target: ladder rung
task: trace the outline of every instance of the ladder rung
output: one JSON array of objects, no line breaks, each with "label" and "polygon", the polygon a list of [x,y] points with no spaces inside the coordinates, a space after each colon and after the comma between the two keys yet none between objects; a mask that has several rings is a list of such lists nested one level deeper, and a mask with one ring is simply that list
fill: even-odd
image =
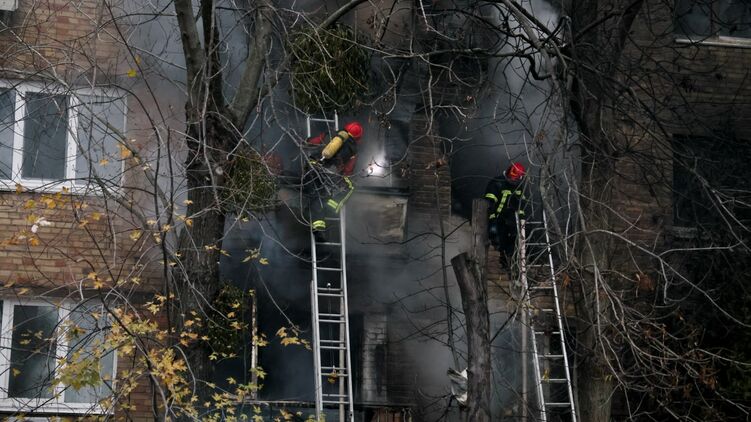
[{"label": "ladder rung", "polygon": [[319,319],[319,323],[341,324],[344,324],[344,319],[328,320],[330,319]]},{"label": "ladder rung", "polygon": [[323,271],[338,271],[338,272],[342,271],[341,268],[325,267],[316,267],[316,270]]},{"label": "ladder rung", "polygon": [[344,343],[344,340],[336,339],[320,339],[319,341],[322,343],[336,344],[340,344]]},{"label": "ladder rung", "polygon": [[319,293],[330,292],[342,293],[342,289],[340,288],[322,287],[318,287],[317,290]]},{"label": "ladder rung", "polygon": [[564,355],[560,354],[543,354],[538,356],[542,357],[540,358],[551,359],[562,359]]},{"label": "ladder rung", "polygon": [[328,318],[340,318],[344,315],[337,313],[319,313],[319,317]]},{"label": "ladder rung", "polygon": [[550,332],[542,331],[535,331],[534,334],[537,335],[559,335],[560,333],[560,331],[548,331]]},{"label": "ladder rung", "polygon": [[328,373],[330,374],[335,372],[336,371],[337,373],[346,369],[347,368],[339,367],[327,366],[323,366],[321,367],[322,371],[329,371]]},{"label": "ladder rung", "polygon": [[340,221],[340,218],[336,217],[325,217],[324,219],[328,221]]},{"label": "ladder rung", "polygon": [[341,243],[337,242],[316,242],[316,245],[331,246],[341,246]]},{"label": "ladder rung", "polygon": [[320,348],[320,349],[329,350],[347,350],[347,348],[343,346],[325,346],[321,345]]},{"label": "ladder rung", "polygon": [[343,295],[340,293],[323,293],[319,292],[318,295],[320,297],[337,297],[341,298]]},{"label": "ladder rung", "polygon": [[334,377],[338,378],[341,377],[343,378],[348,376],[348,374],[344,373],[321,373],[320,376],[330,378],[328,377],[334,378]]},{"label": "ladder rung", "polygon": [[548,285],[546,286],[537,286],[529,287],[528,289],[532,291],[537,290],[551,290],[553,289],[553,285]]},{"label": "ladder rung", "polygon": [[313,117],[309,118],[309,121],[314,122],[327,122],[336,123],[336,120],[334,119],[316,118],[311,118]]},{"label": "ladder rung", "polygon": [[534,242],[530,243],[525,243],[526,246],[547,246],[548,244],[544,242]]},{"label": "ladder rung", "polygon": [[338,401],[326,400],[322,400],[322,403],[325,404],[333,404],[346,405],[350,403],[347,401]]},{"label": "ladder rung", "polygon": [[344,394],[326,393],[322,393],[322,396],[327,397],[346,398],[348,398],[348,395]]},{"label": "ladder rung", "polygon": [[545,407],[564,408],[568,408],[571,406],[570,403],[566,402],[548,402],[544,403]]},{"label": "ladder rung", "polygon": [[568,381],[567,379],[563,378],[549,378],[547,379],[543,379],[542,382],[549,383],[567,383]]}]

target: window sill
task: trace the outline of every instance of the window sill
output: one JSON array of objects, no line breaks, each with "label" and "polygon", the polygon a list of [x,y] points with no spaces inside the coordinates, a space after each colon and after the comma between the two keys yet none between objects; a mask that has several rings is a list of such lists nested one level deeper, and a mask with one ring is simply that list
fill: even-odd
[{"label": "window sill", "polygon": [[[6,179],[0,179],[0,192],[7,192],[11,191],[16,192],[19,184],[22,188],[23,192],[38,193],[57,193],[66,188],[70,194],[84,196],[104,196],[104,192],[100,186],[94,183],[88,184],[79,184],[68,181],[51,181],[36,179],[15,181]],[[119,187],[108,188],[109,193],[116,195],[120,195],[123,189]]]},{"label": "window sill", "polygon": [[98,404],[90,403],[61,403],[52,401],[52,399],[19,399],[5,398],[0,400],[0,413],[11,413],[16,414],[21,413],[39,415],[63,415],[67,414],[84,415],[107,415],[113,413],[107,411]]},{"label": "window sill", "polygon": [[733,48],[751,48],[751,38],[745,38],[725,36],[696,37],[696,36],[677,35],[674,41],[678,44],[695,45],[713,46]]}]

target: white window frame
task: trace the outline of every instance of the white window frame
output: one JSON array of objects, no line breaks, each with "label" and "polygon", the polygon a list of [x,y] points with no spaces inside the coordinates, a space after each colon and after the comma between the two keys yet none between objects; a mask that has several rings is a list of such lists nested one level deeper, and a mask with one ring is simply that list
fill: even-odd
[{"label": "white window frame", "polygon": [[[70,301],[61,301],[21,300],[14,298],[0,298],[2,302],[2,322],[0,326],[0,412],[26,412],[34,414],[76,414],[99,415],[111,414],[111,409],[105,409],[98,403],[86,403],[64,402],[64,395],[66,386],[60,382],[53,387],[53,398],[20,398],[8,397],[11,366],[11,356],[12,338],[14,325],[13,316],[15,306],[25,306],[56,307],[58,311],[58,320],[55,329],[56,342],[55,353],[56,362],[63,362],[67,359],[69,347],[65,332],[65,323],[68,319],[71,310],[76,308],[77,303]],[[113,350],[112,382],[114,387],[117,368],[117,353]],[[55,370],[59,369],[56,365]]]},{"label": "white window frame", "polygon": [[[78,155],[78,120],[81,107],[80,96],[94,96],[111,98],[122,103],[124,132],[127,128],[127,101],[125,92],[116,88],[66,88],[61,85],[0,79],[0,89],[9,89],[14,91],[14,105],[15,111],[12,150],[11,179],[0,178],[0,190],[16,190],[16,183],[27,189],[42,192],[56,192],[64,187],[79,193],[102,193],[99,185],[88,180],[76,180],[76,168]],[[22,174],[26,104],[26,97],[27,93],[48,93],[52,95],[66,95],[69,101],[68,108],[68,120],[66,140],[65,175],[63,180],[37,179],[23,179]],[[124,159],[121,163],[120,176],[115,189],[118,193],[122,185],[124,166]]]}]

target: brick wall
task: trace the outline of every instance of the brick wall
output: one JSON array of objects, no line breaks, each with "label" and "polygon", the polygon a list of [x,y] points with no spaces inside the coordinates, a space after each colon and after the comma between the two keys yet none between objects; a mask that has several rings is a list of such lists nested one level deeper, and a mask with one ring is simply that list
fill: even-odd
[{"label": "brick wall", "polygon": [[426,109],[419,110],[414,114],[410,130],[410,138],[409,153],[410,165],[409,188],[410,192],[409,205],[409,217],[415,219],[426,220],[433,220],[439,216],[449,217],[451,206],[451,188],[449,166],[441,161],[446,158],[439,140],[435,135],[437,129],[431,121]]},{"label": "brick wall", "polygon": [[[614,160],[616,178],[609,184],[613,189],[612,209],[618,210],[619,217],[612,219],[609,229],[622,234],[638,245],[649,249],[669,243],[673,224],[672,210],[673,156],[671,143],[674,135],[715,136],[719,134],[731,134],[740,139],[751,139],[751,73],[751,42],[733,42],[711,38],[700,42],[689,43],[685,36],[673,32],[672,4],[664,2],[646,2],[630,32],[627,46],[621,59],[618,80],[637,95],[635,102],[627,94],[616,100],[616,109],[605,122],[615,128],[615,143],[619,148],[619,154]],[[612,256],[614,266],[634,267],[633,255],[640,267],[649,268],[652,260],[637,250],[620,242]]]},{"label": "brick wall", "polygon": [[[143,224],[122,205],[97,195],[82,195],[66,193],[35,193],[10,186],[0,190],[0,297],[39,298],[78,300],[82,297],[102,297],[102,293],[113,292],[120,304],[127,299],[138,308],[162,289],[161,266],[158,255],[148,252],[154,249],[153,237],[143,233]],[[19,10],[4,14],[0,29],[0,77],[8,80],[51,81],[76,87],[116,80],[122,72],[122,48],[115,38],[117,34],[104,2],[96,0],[73,1],[65,0],[28,1],[19,0]],[[145,380],[127,396],[117,399],[126,405],[118,408],[117,414],[127,420],[148,421],[155,419],[151,415],[151,388]],[[118,372],[130,370],[132,358],[124,354],[118,356]],[[124,192],[122,199],[126,205],[133,193]]]},{"label": "brick wall", "polygon": [[388,398],[386,385],[387,375],[386,357],[388,344],[388,322],[386,314],[369,314],[364,321],[363,333],[362,356],[362,368],[361,401],[368,404],[377,403],[387,403]]},{"label": "brick wall", "polygon": [[119,47],[115,39],[117,32],[111,23],[112,19],[104,2],[91,0],[81,1],[58,0],[36,1],[20,0],[18,10],[6,14],[5,25],[0,24],[0,70],[8,77],[26,78],[31,75],[36,78],[61,78],[72,83],[82,83],[91,82],[92,78],[114,77],[118,58]]}]

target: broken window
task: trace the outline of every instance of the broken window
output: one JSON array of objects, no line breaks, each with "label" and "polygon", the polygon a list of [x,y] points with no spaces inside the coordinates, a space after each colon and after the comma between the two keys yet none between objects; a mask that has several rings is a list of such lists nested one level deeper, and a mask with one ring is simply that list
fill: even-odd
[{"label": "broken window", "polygon": [[675,32],[683,35],[704,37],[717,36],[723,36],[743,38],[751,37],[751,1],[745,0],[676,0],[674,18]]}]

